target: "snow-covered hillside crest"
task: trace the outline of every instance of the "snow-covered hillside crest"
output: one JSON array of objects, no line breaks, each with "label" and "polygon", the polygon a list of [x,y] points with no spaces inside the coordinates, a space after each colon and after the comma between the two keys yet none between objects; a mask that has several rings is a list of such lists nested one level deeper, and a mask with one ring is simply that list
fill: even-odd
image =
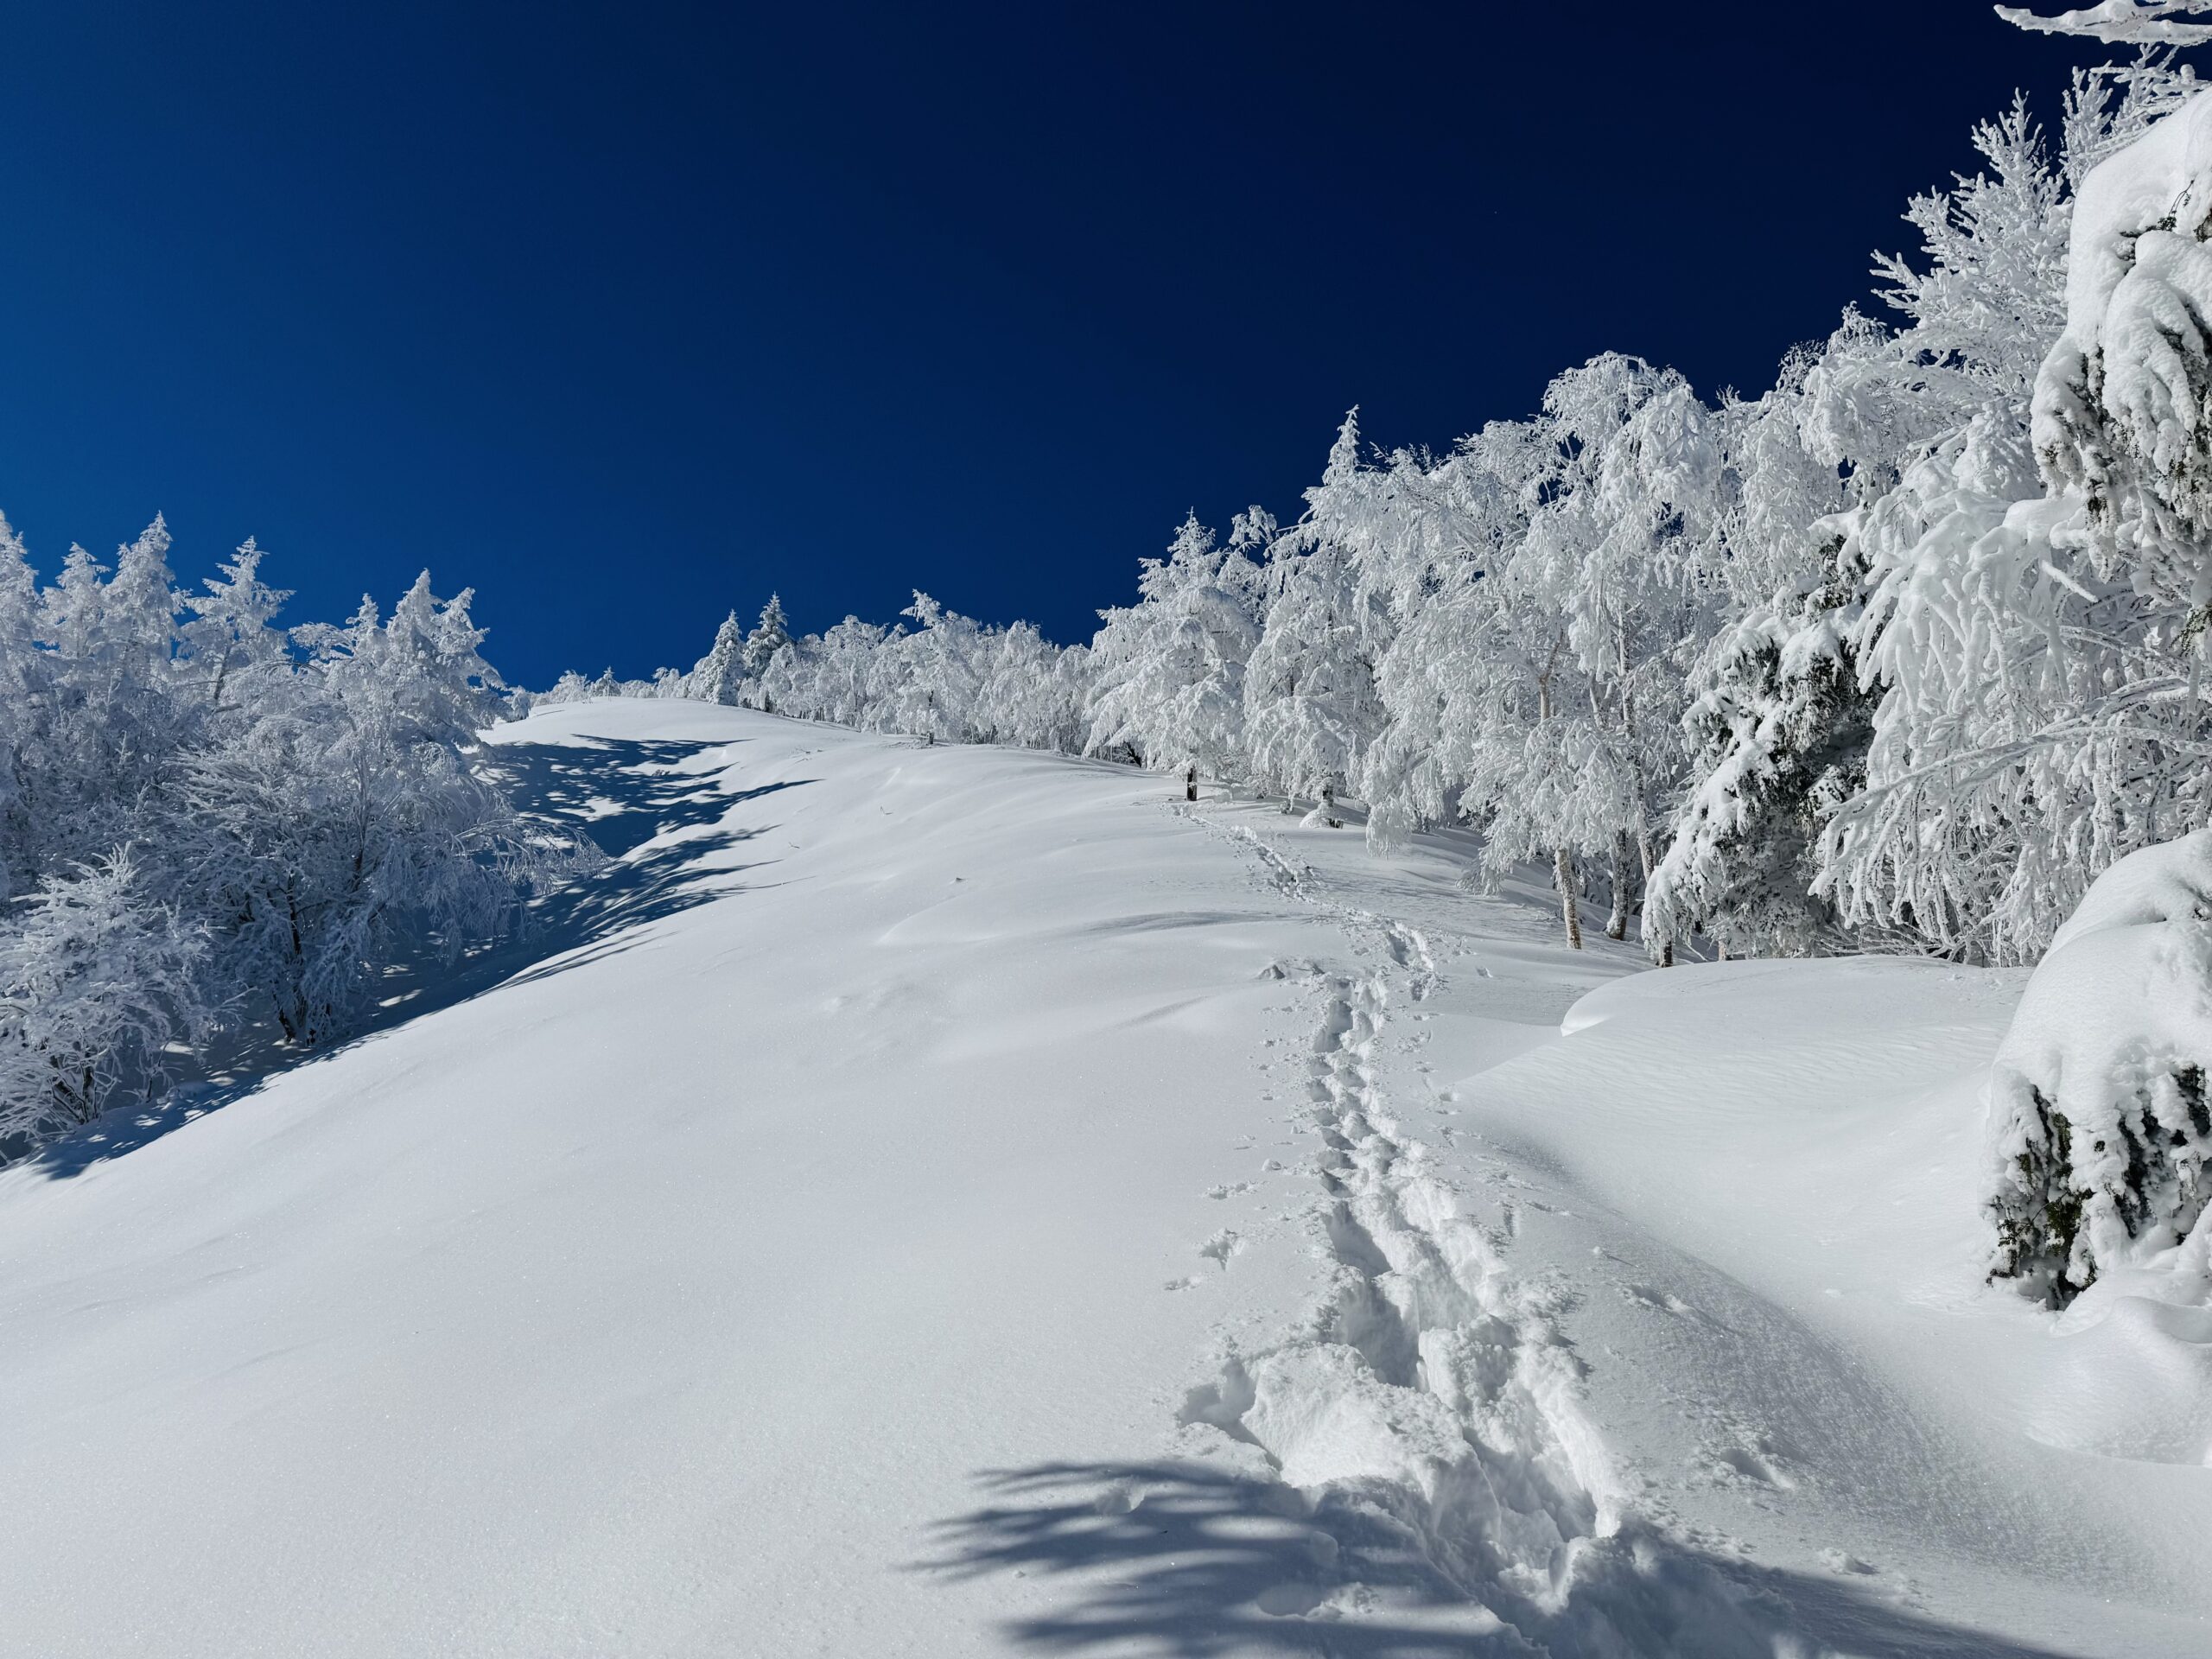
[{"label": "snow-covered hillside crest", "polygon": [[1096,1655],[1255,1659],[1744,1659],[1907,1654],[1998,1659],[2198,1659],[2212,1605],[2202,1307],[2072,1333],[1984,1281],[1978,1097],[2020,976],[1898,957],[1640,968],[1633,945],[1557,941],[1552,896],[1523,873],[1495,896],[1470,889],[1471,838],[1421,834],[1378,859],[1352,830],[1298,828],[1271,801],[1085,760],[863,734],[692,701],[557,704],[491,733],[493,755],[532,821],[588,828],[609,861],[552,899],[534,936],[480,959],[365,1040],[179,1111],[111,1117],[0,1176],[0,1652],[225,1659],[241,1651],[456,1657]]},{"label": "snow-covered hillside crest", "polygon": [[1988,1211],[1998,1234],[1993,1273],[2060,1306],[2117,1268],[2154,1268],[2205,1281],[2212,1242],[2206,1218],[2205,1165],[2212,1149],[2212,1111],[2205,1092],[2212,1063],[2212,830],[2129,855],[2098,880],[2033,976],[1990,1075],[1986,1096],[1990,1132]]}]

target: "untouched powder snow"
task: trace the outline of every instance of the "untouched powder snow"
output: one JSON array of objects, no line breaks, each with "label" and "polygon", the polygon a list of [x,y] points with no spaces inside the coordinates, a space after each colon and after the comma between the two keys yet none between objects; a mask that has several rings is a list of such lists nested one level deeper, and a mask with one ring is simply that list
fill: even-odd
[{"label": "untouched powder snow", "polygon": [[616,861],[550,911],[537,944],[395,1005],[426,1010],[293,1071],[90,1135],[0,1177],[0,1650],[44,1655],[1441,1655],[2201,1654],[2212,1649],[2210,1441],[2191,1383],[2202,1309],[2068,1323],[1981,1281],[1980,1088],[2024,978],[1900,961],[1731,963],[1643,973],[1624,948],[1565,950],[1547,891],[1467,892],[1468,848],[1442,837],[1378,861],[1359,838],[1100,764],[842,733],[730,709],[658,701],[564,705],[498,732],[502,761],[545,806],[584,822]]}]

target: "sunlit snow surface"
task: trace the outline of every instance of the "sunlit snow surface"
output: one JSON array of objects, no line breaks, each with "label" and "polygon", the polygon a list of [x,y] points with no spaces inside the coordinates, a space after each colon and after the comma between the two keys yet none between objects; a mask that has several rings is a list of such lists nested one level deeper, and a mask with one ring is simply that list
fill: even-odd
[{"label": "sunlit snow surface", "polygon": [[43,1655],[1426,1655],[2201,1654],[2212,1649],[2200,1313],[2145,1306],[2077,1330],[1980,1282],[1977,1087],[2020,979],[1901,961],[1724,964],[1642,975],[1624,947],[1565,951],[1548,893],[1462,891],[1465,849],[1434,841],[1390,860],[1260,803],[1181,804],[1165,780],[1100,764],[857,735],[695,704],[565,706],[499,733],[516,778],[620,858],[549,913],[536,945],[401,1005],[413,1017],[186,1121],[121,1122],[0,1181],[0,1649]]}]

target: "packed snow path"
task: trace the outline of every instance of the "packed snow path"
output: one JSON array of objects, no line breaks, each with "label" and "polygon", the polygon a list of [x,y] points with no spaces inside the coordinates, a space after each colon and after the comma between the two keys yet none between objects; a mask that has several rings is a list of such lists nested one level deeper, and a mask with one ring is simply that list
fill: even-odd
[{"label": "packed snow path", "polygon": [[0,1179],[0,1649],[43,1654],[899,1655],[2205,1653],[2206,1344],[2183,1319],[2068,1332],[1978,1284],[1971,1077],[2002,1030],[2018,980],[1899,963],[1751,964],[1641,975],[1624,950],[1564,950],[1548,893],[1468,895],[1447,843],[1386,860],[1250,802],[1175,803],[1160,779],[1046,757],[865,737],[697,705],[636,702],[550,709],[500,734],[514,772],[620,857],[549,916],[535,945],[394,1006],[405,1022],[202,1111],[119,1124]]}]

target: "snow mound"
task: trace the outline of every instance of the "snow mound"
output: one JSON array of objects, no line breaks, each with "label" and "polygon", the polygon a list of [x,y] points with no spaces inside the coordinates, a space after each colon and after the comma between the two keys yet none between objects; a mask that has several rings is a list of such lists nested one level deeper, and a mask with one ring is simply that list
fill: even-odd
[{"label": "snow mound", "polygon": [[1702,1004],[1726,1019],[1739,1019],[1747,989],[1755,997],[1770,989],[1789,989],[1817,978],[1834,1008],[1836,998],[1848,1000],[1869,994],[1889,995],[1903,979],[1908,984],[1925,975],[1955,978],[1948,964],[1927,959],[1900,957],[1826,958],[1813,963],[1802,959],[1754,959],[1680,965],[1665,972],[1632,976],[1603,984],[1575,1002],[1561,1019],[1560,1033],[1570,1036],[1624,1016],[1673,1018],[1688,1005]]},{"label": "snow mound", "polygon": [[2202,831],[2126,857],[2097,880],[2031,979],[1986,1087],[1989,1128],[1987,1211],[1998,1236],[1992,1276],[2018,1280],[2024,1290],[2061,1307],[2119,1268],[2206,1276],[2203,1168],[2212,1135],[2204,1079],[2212,1058],[2212,831]]},{"label": "snow mound", "polygon": [[2136,1461],[2196,1465],[2212,1462],[2212,1307],[2179,1306],[2151,1295],[2122,1294],[2120,1287],[2135,1277],[2124,1270],[2082,1296],[2063,1318],[2054,1362],[2026,1420],[2033,1438],[2067,1450]]}]

